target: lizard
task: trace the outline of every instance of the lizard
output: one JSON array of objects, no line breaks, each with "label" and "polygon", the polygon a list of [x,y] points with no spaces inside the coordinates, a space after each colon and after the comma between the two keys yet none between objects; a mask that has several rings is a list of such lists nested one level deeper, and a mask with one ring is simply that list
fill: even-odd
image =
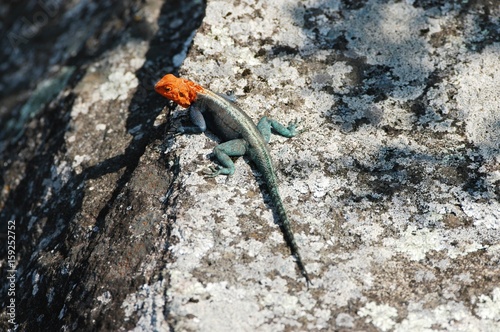
[{"label": "lizard", "polygon": [[248,155],[263,177],[273,205],[279,218],[279,224],[287,244],[307,285],[311,283],[310,279],[301,257],[284,204],[279,193],[277,179],[268,145],[272,130],[285,137],[290,138],[296,135],[296,122],[292,122],[286,127],[278,122],[266,116],[262,117],[256,126],[252,120],[234,101],[230,96],[213,92],[192,81],[177,77],[172,74],[168,74],[155,84],[155,91],[164,97],[189,110],[191,121],[195,126],[179,128],[181,133],[201,133],[207,131],[207,123],[210,130],[224,141],[215,147],[213,152],[220,165],[216,168],[210,167],[211,173],[206,175],[214,177],[220,175],[233,175],[235,167],[231,157],[236,157]]}]

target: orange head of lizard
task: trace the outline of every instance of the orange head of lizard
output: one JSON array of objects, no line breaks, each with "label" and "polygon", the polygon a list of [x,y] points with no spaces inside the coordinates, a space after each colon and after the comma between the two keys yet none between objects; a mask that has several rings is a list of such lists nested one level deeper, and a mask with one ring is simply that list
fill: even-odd
[{"label": "orange head of lizard", "polygon": [[197,93],[203,91],[203,88],[199,85],[189,80],[175,77],[173,74],[166,74],[155,86],[155,91],[168,99],[173,101],[179,105],[186,108],[190,106],[197,98]]}]

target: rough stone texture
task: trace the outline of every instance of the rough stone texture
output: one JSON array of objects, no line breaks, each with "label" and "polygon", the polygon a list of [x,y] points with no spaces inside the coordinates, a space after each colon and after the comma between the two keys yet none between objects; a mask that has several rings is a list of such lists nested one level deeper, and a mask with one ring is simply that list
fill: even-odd
[{"label": "rough stone texture", "polygon": [[[96,39],[81,37],[80,53],[66,60],[66,49],[54,47],[55,62],[73,70],[54,70],[51,82],[42,71],[36,83],[27,81],[21,69],[11,70],[2,82],[2,119],[17,119],[14,115],[37,104],[32,98],[49,86],[56,90],[65,79],[70,83],[23,125],[10,124],[10,138],[26,127],[18,140],[1,142],[2,176],[2,232],[6,232],[4,220],[17,219],[18,319],[20,330],[49,325],[67,330],[282,331],[324,330],[403,331],[498,331],[500,327],[500,9],[495,1],[325,1],[210,1],[190,51],[186,51],[204,5],[196,3],[138,4],[124,1],[115,23],[103,14],[110,5],[68,4],[64,15],[75,15],[67,24],[87,18]],[[183,110],[161,112],[166,103],[151,93],[151,84],[165,72],[174,71],[183,62],[180,74],[216,91],[234,90],[240,104],[254,120],[265,114],[285,123],[299,118],[306,131],[292,139],[273,137],[270,148],[276,162],[282,196],[290,214],[298,244],[314,285],[307,289],[284,242],[259,178],[245,158],[237,159],[235,176],[211,179],[203,177],[216,138],[211,135],[171,135],[186,120]]]},{"label": "rough stone texture", "polygon": [[[0,213],[2,234],[7,235],[7,220],[15,220],[16,254],[13,263],[17,271],[16,290],[16,319],[18,331],[105,331],[128,330],[142,326],[154,326],[158,329],[167,329],[165,299],[169,278],[168,268],[171,222],[176,219],[169,211],[179,190],[173,181],[179,172],[175,156],[162,153],[169,109],[163,111],[166,102],[151,89],[162,72],[172,71],[180,63],[176,56],[184,58],[194,32],[201,22],[204,6],[200,3],[141,1],[87,1],[59,2],[52,12],[48,12],[36,1],[26,1],[18,4],[2,5],[2,10],[19,17],[4,26],[9,38],[2,39],[2,95],[0,159],[2,163]],[[21,22],[46,15],[48,21],[38,27],[38,32],[32,36],[26,35]],[[7,245],[1,245],[2,281],[8,277]],[[10,328],[4,302],[2,306],[0,331]],[[8,299],[8,282],[2,284],[1,299]]]}]

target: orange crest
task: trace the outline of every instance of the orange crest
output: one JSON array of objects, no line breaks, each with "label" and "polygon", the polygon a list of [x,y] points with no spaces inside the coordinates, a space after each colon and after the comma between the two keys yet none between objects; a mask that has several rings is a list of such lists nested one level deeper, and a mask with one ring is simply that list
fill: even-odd
[{"label": "orange crest", "polygon": [[189,80],[175,77],[173,74],[166,74],[155,86],[155,91],[168,99],[173,101],[179,105],[186,108],[190,106],[197,98],[197,93],[203,91],[203,88],[199,85]]}]

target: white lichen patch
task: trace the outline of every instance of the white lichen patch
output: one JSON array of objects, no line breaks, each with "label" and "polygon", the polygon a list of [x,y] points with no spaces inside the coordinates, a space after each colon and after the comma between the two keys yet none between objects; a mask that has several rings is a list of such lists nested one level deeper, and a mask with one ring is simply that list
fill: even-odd
[{"label": "white lichen patch", "polygon": [[410,303],[408,307],[409,313],[405,319],[395,325],[393,330],[398,332],[409,331],[431,331],[436,329],[468,332],[469,331],[496,331],[500,326],[500,322],[498,319],[498,296],[498,287],[493,292],[493,299],[485,295],[481,295],[476,309],[475,314],[461,302],[451,301],[445,304],[431,309],[423,308],[422,303]]},{"label": "white lichen patch", "polygon": [[105,291],[105,292],[97,297],[97,300],[103,304],[105,305],[112,301],[112,296],[110,292],[109,291]]},{"label": "white lichen patch", "polygon": [[394,320],[397,316],[397,312],[396,308],[390,306],[385,304],[378,305],[373,302],[369,302],[363,307],[358,311],[358,315],[362,317],[367,317],[365,321],[372,324],[380,330],[383,331],[387,331],[391,329],[395,324]]},{"label": "white lichen patch", "polygon": [[[186,317],[193,316],[197,319],[182,319],[177,327],[181,330],[231,331],[238,330],[250,330],[254,328],[261,331],[268,331],[265,322],[269,319],[275,318],[275,314],[270,311],[260,309],[257,303],[256,292],[245,288],[230,286],[226,282],[202,284],[196,280],[193,276],[186,272],[182,273],[173,271],[171,275],[171,281],[173,286],[170,290],[170,308],[175,311],[177,317]],[[206,305],[206,300],[210,300],[210,304]],[[224,311],[224,315],[219,314]]]},{"label": "white lichen patch", "polygon": [[100,94],[100,98],[104,100],[124,100],[128,99],[128,92],[138,86],[138,81],[136,77],[132,72],[128,71],[126,72],[119,68],[118,70],[108,75],[108,80],[101,85],[99,89]]},{"label": "white lichen patch", "polygon": [[483,295],[479,296],[477,306],[475,313],[480,317],[484,319],[490,320],[494,322],[498,322],[500,326],[500,288],[496,288],[492,291],[491,296]]},{"label": "white lichen patch", "polygon": [[396,251],[407,255],[410,260],[418,261],[424,259],[427,252],[434,250],[438,251],[445,249],[445,237],[438,231],[433,231],[426,229],[422,229],[418,230],[415,226],[409,226],[407,230],[403,233],[403,237],[399,239],[388,238],[383,240],[385,246],[391,247]]},{"label": "white lichen patch", "polygon": [[500,145],[499,125],[500,121],[500,98],[499,94],[500,84],[500,44],[497,43],[486,47],[481,53],[477,53],[471,54],[466,63],[460,65],[457,69],[457,74],[453,81],[458,85],[457,98],[457,107],[464,114],[468,138],[482,150],[487,158],[492,158],[497,155]]}]

